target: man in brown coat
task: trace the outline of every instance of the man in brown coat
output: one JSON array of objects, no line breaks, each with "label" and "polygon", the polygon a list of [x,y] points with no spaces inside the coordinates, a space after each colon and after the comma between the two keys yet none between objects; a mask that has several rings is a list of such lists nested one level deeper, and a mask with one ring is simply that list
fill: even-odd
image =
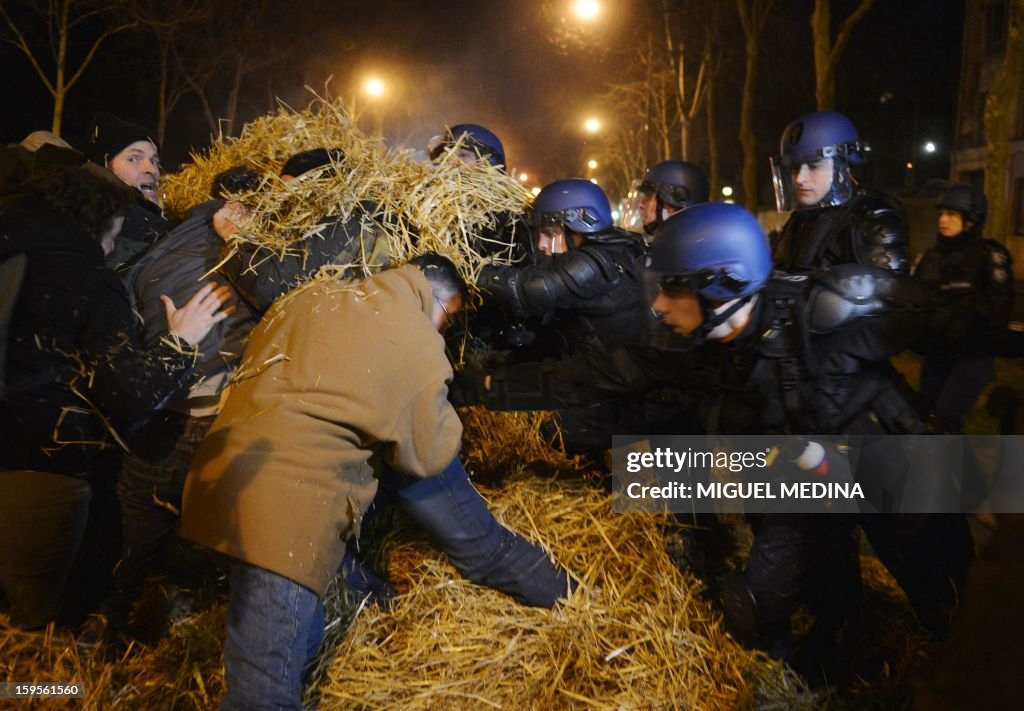
[{"label": "man in brown coat", "polygon": [[323,634],[321,601],[342,560],[347,537],[358,535],[361,520],[376,493],[378,471],[405,479],[414,515],[435,535],[449,539],[445,547],[457,568],[470,579],[503,589],[527,604],[550,606],[570,589],[567,575],[551,564],[542,550],[497,524],[469,483],[458,457],[462,426],[447,397],[452,372],[440,333],[462,304],[465,285],[449,260],[429,253],[358,284],[315,282],[278,301],[252,334],[244,356],[239,379],[196,457],[183,496],[182,536],[233,557],[225,652],[227,693],[221,709],[300,708],[302,679]]}]

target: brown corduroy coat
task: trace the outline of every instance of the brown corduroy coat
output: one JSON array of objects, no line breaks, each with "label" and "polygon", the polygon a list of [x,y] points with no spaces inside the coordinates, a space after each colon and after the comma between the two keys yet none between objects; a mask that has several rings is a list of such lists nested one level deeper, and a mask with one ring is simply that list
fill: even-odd
[{"label": "brown corduroy coat", "polygon": [[195,458],[184,492],[181,533],[185,538],[286,577],[323,596],[342,559],[346,537],[358,533],[358,523],[377,490],[373,470],[378,458],[404,474],[423,477],[439,474],[459,451],[462,427],[446,396],[452,373],[442,339],[429,318],[434,301],[430,284],[415,266],[405,266],[376,275],[357,285],[317,282],[276,303],[253,332],[243,357],[240,377]]}]

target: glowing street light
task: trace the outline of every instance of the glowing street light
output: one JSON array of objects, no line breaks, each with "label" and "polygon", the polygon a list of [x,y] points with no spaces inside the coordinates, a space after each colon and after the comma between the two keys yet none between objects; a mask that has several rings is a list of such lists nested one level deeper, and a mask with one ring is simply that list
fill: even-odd
[{"label": "glowing street light", "polygon": [[530,189],[531,194],[535,197],[540,194],[541,190],[540,186],[535,186]]},{"label": "glowing street light", "polygon": [[593,170],[597,168],[598,164],[596,160],[590,159],[587,164],[589,169]]},{"label": "glowing street light", "polygon": [[523,172],[519,174],[519,180],[522,182],[526,182],[528,179],[528,174],[525,172]]},{"label": "glowing street light", "polygon": [[593,20],[600,13],[601,7],[597,0],[576,0],[573,5],[573,12],[581,19],[587,21]]},{"label": "glowing street light", "polygon": [[588,133],[595,134],[600,130],[601,126],[600,121],[594,117],[590,117],[585,120],[584,124],[584,128]]},{"label": "glowing street light", "polygon": [[935,143],[929,140],[924,146],[924,150],[928,153],[932,153],[936,152],[937,148]]},{"label": "glowing street light", "polygon": [[728,198],[732,196],[734,192],[731,186],[727,185],[722,187],[721,192],[723,196]]},{"label": "glowing street light", "polygon": [[369,78],[364,84],[364,90],[370,97],[381,97],[385,91],[385,85],[380,79],[374,78]]}]

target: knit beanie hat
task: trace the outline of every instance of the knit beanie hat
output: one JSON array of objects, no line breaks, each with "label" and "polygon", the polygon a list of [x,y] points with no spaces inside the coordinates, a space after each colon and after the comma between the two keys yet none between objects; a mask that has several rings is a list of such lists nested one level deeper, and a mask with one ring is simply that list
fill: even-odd
[{"label": "knit beanie hat", "polygon": [[129,145],[138,141],[147,141],[153,143],[159,152],[159,145],[152,137],[150,131],[139,125],[127,122],[110,113],[104,112],[98,112],[94,117],[86,138],[84,146],[82,151],[88,159],[102,166],[106,166],[107,161],[115,157]]}]

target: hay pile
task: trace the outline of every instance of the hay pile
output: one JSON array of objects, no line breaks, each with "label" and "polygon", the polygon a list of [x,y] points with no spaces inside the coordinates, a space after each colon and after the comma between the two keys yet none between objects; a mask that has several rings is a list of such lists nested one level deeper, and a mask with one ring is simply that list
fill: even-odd
[{"label": "hay pile", "polygon": [[483,493],[500,520],[549,549],[556,560],[580,576],[581,589],[564,607],[551,611],[519,607],[499,593],[466,583],[415,534],[398,536],[388,550],[391,580],[405,593],[391,613],[370,607],[357,616],[331,667],[321,697],[325,707],[429,709],[448,708],[653,708],[733,709],[744,708],[813,708],[812,698],[790,674],[760,654],[744,650],[726,636],[692,580],[684,577],[667,556],[662,521],[656,516],[613,515],[608,495],[584,483],[524,478]]},{"label": "hay pile", "polygon": [[[346,220],[360,214],[364,233],[373,233],[387,245],[383,251],[391,262],[399,263],[425,251],[434,251],[450,257],[471,284],[485,262],[508,263],[515,257],[515,223],[509,217],[526,209],[532,196],[519,182],[485,161],[467,166],[454,158],[459,142],[434,165],[413,160],[413,151],[387,149],[380,138],[369,137],[359,130],[342,100],[316,96],[302,111],[281,106],[277,112],[247,123],[238,138],[217,138],[208,150],[192,156],[192,161],[163,182],[166,210],[177,215],[208,198],[214,176],[233,166],[246,166],[263,176],[260,189],[235,196],[252,210],[250,219],[242,224],[232,246],[247,242],[279,255],[301,253],[301,244],[319,229],[326,216]],[[315,148],[340,148],[345,158],[327,169],[314,170],[286,184],[277,176],[282,164],[295,153]],[[377,256],[362,255],[353,264],[337,265],[370,273],[381,265]]]}]

